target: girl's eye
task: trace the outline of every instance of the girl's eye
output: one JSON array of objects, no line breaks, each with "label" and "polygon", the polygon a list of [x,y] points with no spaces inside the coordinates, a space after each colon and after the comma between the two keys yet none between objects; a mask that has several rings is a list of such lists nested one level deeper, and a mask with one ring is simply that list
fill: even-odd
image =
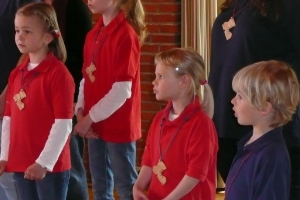
[{"label": "girl's eye", "polygon": [[25,33],[30,33],[30,31],[29,30],[25,30]]},{"label": "girl's eye", "polygon": [[15,30],[16,34],[17,33],[21,32],[19,30]]},{"label": "girl's eye", "polygon": [[159,74],[157,74],[156,77],[158,79],[163,79],[165,77],[163,75]]},{"label": "girl's eye", "polygon": [[239,94],[237,94],[238,99],[242,99],[242,96]]}]

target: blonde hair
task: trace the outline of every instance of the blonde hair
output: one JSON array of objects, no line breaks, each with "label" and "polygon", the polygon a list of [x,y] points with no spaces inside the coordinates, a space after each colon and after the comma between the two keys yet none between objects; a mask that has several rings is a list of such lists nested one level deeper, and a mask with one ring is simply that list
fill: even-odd
[{"label": "blonde hair", "polygon": [[[158,53],[155,57],[155,64],[161,63],[168,67],[173,67],[177,76],[181,76],[186,75],[191,78],[191,87],[189,93],[191,97],[196,95],[199,96],[200,102],[202,106],[203,111],[211,118],[212,118],[214,111],[214,101],[212,92],[210,86],[206,83],[205,72],[205,67],[203,59],[197,52],[191,49],[179,48],[173,48],[173,49]],[[201,83],[203,84],[204,90],[202,96]]]},{"label": "blonde hair", "polygon": [[61,34],[58,38],[56,32],[57,30],[59,34],[60,32],[58,25],[56,14],[54,9],[51,5],[44,3],[31,3],[22,7],[17,11],[16,15],[22,15],[28,17],[32,17],[34,16],[38,18],[43,23],[45,32],[49,33],[53,36],[53,40],[48,44],[48,47],[49,51],[53,51],[54,55],[60,60],[64,62],[66,61],[67,55],[65,46]]},{"label": "blonde hair", "polygon": [[125,15],[127,20],[134,29],[137,34],[139,37],[140,44],[143,45],[145,39],[147,34],[145,20],[145,15],[144,11],[143,6],[140,0],[119,0],[119,5],[120,9],[124,11]]},{"label": "blonde hair", "polygon": [[295,111],[297,106],[299,102],[299,85],[297,77],[294,71],[284,63],[279,61],[272,60],[270,61],[264,61],[252,64],[240,70],[234,77],[232,82],[232,86],[235,91],[238,91],[245,96],[252,106],[260,110],[264,108],[267,102],[271,103],[273,109],[274,115],[274,119],[270,127],[277,127],[282,126],[292,119],[292,116]]}]

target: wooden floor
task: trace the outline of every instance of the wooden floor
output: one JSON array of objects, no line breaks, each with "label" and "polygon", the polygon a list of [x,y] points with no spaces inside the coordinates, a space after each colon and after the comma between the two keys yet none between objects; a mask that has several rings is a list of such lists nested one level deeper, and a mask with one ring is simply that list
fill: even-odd
[{"label": "wooden floor", "polygon": [[[217,193],[216,196],[216,200],[224,200],[224,193]],[[91,187],[89,187],[89,194],[90,200],[93,200],[93,196]],[[116,193],[115,195],[115,199],[118,200],[119,200],[119,199]]]},{"label": "wooden floor", "polygon": [[217,193],[216,198],[216,200],[224,200],[225,195],[224,192],[222,193]]}]

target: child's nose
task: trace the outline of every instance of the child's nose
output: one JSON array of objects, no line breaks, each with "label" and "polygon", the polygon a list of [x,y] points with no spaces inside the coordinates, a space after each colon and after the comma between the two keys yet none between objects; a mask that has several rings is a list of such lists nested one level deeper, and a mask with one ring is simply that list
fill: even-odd
[{"label": "child's nose", "polygon": [[231,101],[232,104],[235,104],[235,98],[237,97],[234,97]]},{"label": "child's nose", "polygon": [[23,36],[22,33],[18,33],[16,36],[17,39],[20,40],[24,37]]},{"label": "child's nose", "polygon": [[156,83],[156,78],[152,81],[152,85],[155,85]]}]

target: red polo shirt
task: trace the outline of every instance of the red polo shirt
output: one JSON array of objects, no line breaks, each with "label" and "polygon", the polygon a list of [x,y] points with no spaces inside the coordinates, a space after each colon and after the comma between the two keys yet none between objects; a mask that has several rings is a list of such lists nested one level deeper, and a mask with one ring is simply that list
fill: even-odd
[{"label": "red polo shirt", "polygon": [[[153,172],[148,195],[150,200],[164,199],[172,191],[173,191],[185,175],[192,177],[201,181],[186,195],[182,199],[188,200],[215,200],[216,180],[216,158],[218,146],[217,140],[217,136],[213,122],[201,109],[201,108],[197,98],[195,101],[189,104],[186,108],[175,120],[171,121],[168,120],[169,113],[172,107],[171,102],[167,105],[165,109],[159,112],[155,117],[150,128],[142,161],[142,165],[151,167],[156,166],[160,159],[159,146],[163,155],[162,160],[167,168],[161,173],[166,179],[165,185],[162,185],[154,173]],[[176,135],[172,142],[175,133]]]},{"label": "red polo shirt", "polygon": [[[130,81],[132,82],[131,96],[118,110],[105,120],[92,124],[93,130],[104,140],[110,142],[129,142],[134,141],[141,137],[141,121],[140,116],[141,112],[140,81],[140,46],[137,35],[125,18],[124,14],[122,11],[103,29],[103,19],[101,18],[94,27],[87,35],[84,50],[84,64],[82,72],[85,80],[84,89],[84,115],[88,114],[89,110],[107,94],[111,90],[112,86],[115,82]],[[92,82],[86,72],[86,68],[89,67],[92,61],[95,65],[96,69],[93,73],[96,81]]]},{"label": "red polo shirt", "polygon": [[[27,68],[29,62],[28,58],[19,66],[13,70],[9,78],[7,98],[7,103],[5,109],[5,116],[11,117],[10,136],[10,143],[7,168],[6,166],[6,171],[11,172],[23,172],[31,165],[32,165],[39,156],[43,149],[50,133],[51,128],[54,123],[55,119],[71,119],[73,115],[73,98],[75,86],[73,79],[69,72],[62,62],[57,59],[52,53],[49,53],[45,59],[33,70],[28,71]],[[65,145],[58,160],[53,168],[53,172],[59,172],[70,169],[71,165],[70,163],[69,140]],[[21,89],[22,86],[26,94],[25,98],[21,100],[24,104],[24,108],[20,110],[13,98]]]}]

